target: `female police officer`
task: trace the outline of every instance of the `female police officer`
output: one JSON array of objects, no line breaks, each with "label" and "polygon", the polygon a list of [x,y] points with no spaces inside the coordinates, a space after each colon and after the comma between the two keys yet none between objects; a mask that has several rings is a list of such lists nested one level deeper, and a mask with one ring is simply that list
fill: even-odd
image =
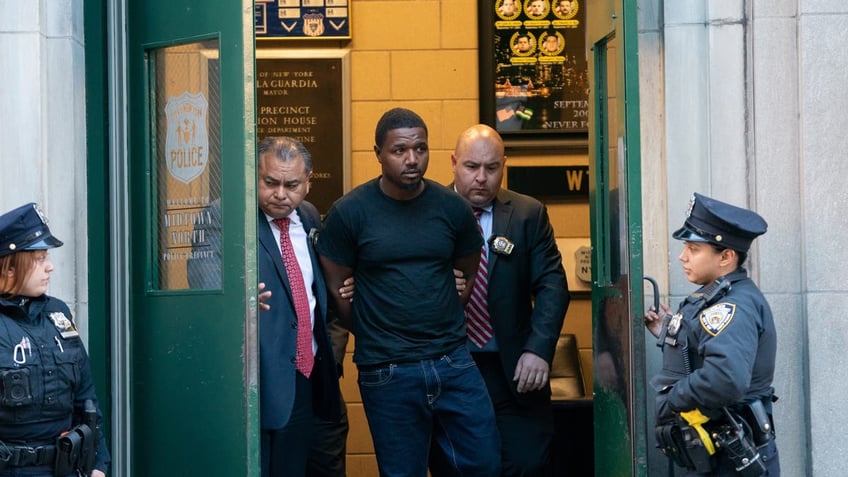
[{"label": "female police officer", "polygon": [[87,354],[75,326],[68,306],[63,302],[46,294],[53,266],[46,249],[62,246],[62,242],[51,234],[44,216],[35,204],[30,203],[0,216],[0,477],[15,476],[43,477],[79,475],[104,477],[110,458],[103,436],[98,430],[99,412]]},{"label": "female police officer", "polygon": [[673,317],[663,304],[661,316],[652,306],[645,318],[645,324],[658,340],[657,345],[663,350],[663,371],[650,382],[657,392],[657,439],[660,448],[677,464],[688,468],[688,475],[745,476],[779,476],[779,464],[771,417],[776,347],[776,332],[770,308],[763,295],[742,267],[753,239],[766,232],[767,224],[759,214],[695,193],[683,226],[672,235],[686,243],[679,257],[688,280],[702,287],[683,301]]}]

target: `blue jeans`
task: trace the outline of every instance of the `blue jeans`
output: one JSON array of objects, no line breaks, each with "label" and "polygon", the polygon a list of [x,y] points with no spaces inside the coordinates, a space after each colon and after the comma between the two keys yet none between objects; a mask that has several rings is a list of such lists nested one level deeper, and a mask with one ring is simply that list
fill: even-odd
[{"label": "blue jeans", "polygon": [[449,460],[464,477],[494,477],[500,475],[500,442],[493,409],[485,384],[465,344],[442,358],[413,362],[359,367],[359,386],[374,445],[380,473],[384,477],[426,477],[430,442],[439,446]]}]

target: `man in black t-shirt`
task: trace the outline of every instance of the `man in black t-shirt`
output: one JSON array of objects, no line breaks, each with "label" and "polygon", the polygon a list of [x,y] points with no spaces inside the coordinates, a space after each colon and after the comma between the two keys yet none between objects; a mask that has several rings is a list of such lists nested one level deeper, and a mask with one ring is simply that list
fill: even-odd
[{"label": "man in black t-shirt", "polygon": [[426,475],[430,442],[438,446],[455,462],[462,475],[486,477],[500,475],[500,445],[492,406],[481,376],[465,344],[466,337],[463,307],[471,291],[470,286],[458,297],[452,269],[459,269],[472,284],[479,263],[482,240],[469,205],[452,191],[424,178],[429,159],[427,128],[421,117],[408,109],[396,108],[385,113],[377,124],[374,149],[382,170],[381,176],[358,187],[340,199],[329,210],[318,244],[328,288],[338,290],[344,279],[353,275],[356,281],[356,298],[351,303],[336,292],[331,294],[341,320],[353,331],[356,341],[354,359],[359,371],[359,385],[375,448],[381,475]]}]

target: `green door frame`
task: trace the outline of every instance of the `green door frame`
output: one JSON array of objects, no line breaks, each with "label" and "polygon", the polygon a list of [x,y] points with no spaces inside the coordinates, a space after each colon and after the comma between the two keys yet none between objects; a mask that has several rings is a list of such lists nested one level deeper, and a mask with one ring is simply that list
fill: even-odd
[{"label": "green door frame", "polygon": [[[113,455],[112,475],[259,475],[259,434],[256,325],[255,198],[255,122],[252,1],[211,0],[200,6],[192,0],[88,0],[84,3],[87,131],[87,182],[89,233],[89,347],[94,378],[101,401]],[[138,46],[140,24],[144,23],[145,35],[154,30],[171,32],[161,42],[179,42],[202,36],[220,38],[221,80],[224,122],[223,157],[228,158],[223,175],[223,189],[229,200],[223,208],[223,223],[229,224],[224,247],[229,254],[222,267],[225,271],[222,291],[162,293],[149,288],[139,276],[150,277],[149,263],[132,257],[130,246],[138,247],[150,238],[130,234],[131,219],[135,231],[155,229],[149,209],[134,209],[130,201],[148,196],[145,174],[135,161],[145,162],[149,156],[130,135],[149,120],[147,109],[132,100],[131,84],[146,81],[138,59],[147,54],[131,44],[133,35]],[[163,375],[147,372],[146,366],[161,366],[164,347],[157,348],[155,341],[138,342],[143,317],[132,315],[139,301],[153,298],[178,303],[190,315],[195,302],[202,317],[179,316],[187,327],[165,325],[162,331],[178,338],[190,334],[210,316],[208,303],[223,303],[232,325],[213,323],[208,334],[215,339],[171,343],[181,349],[183,361]],[[209,359],[210,354],[201,348],[206,344],[232,349],[236,357],[199,366],[197,361]],[[170,392],[156,382],[177,382],[181,373],[189,374],[185,391],[175,387],[172,400],[163,398]],[[144,415],[134,415],[130,402],[148,401]],[[197,393],[212,381],[222,389],[207,393]],[[144,347],[144,365],[131,360]],[[143,384],[132,381],[146,372],[149,380]],[[185,458],[189,454],[205,456],[201,461]],[[184,421],[202,415],[217,419]],[[192,438],[186,439],[186,428],[194,428]],[[191,407],[179,408],[191,399]],[[214,461],[215,454],[227,462]],[[148,38],[147,47],[156,46]]]},{"label": "green door frame", "polygon": [[111,421],[113,401],[111,389],[112,379],[112,364],[111,335],[113,323],[109,318],[111,303],[109,290],[110,276],[110,222],[104,212],[103,204],[109,204],[109,152],[108,131],[107,42],[107,23],[103,20],[107,0],[86,0],[84,4],[85,60],[87,180],[88,254],[88,350],[93,377],[104,421],[102,428],[106,431],[107,439],[111,442]]},{"label": "green door frame", "polygon": [[643,298],[642,273],[641,182],[639,126],[637,3],[631,0],[607,0],[592,3],[588,16],[590,103],[589,167],[590,171],[590,216],[592,241],[593,307],[593,337],[595,442],[595,474],[601,476],[647,476],[647,431],[645,382],[644,331],[641,320]]}]

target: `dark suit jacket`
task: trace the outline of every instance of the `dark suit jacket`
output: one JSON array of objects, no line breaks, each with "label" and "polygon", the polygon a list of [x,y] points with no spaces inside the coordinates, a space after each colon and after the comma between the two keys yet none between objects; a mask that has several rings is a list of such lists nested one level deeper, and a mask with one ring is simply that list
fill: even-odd
[{"label": "dark suit jacket", "polygon": [[[262,429],[281,429],[289,421],[294,401],[296,368],[296,327],[297,319],[290,289],[290,284],[277,242],[264,213],[260,210],[257,224],[259,245],[257,249],[259,281],[265,283],[272,296],[266,302],[272,309],[259,312],[260,368],[260,403],[261,425]],[[315,365],[310,380],[313,385],[313,408],[318,415],[326,419],[338,420],[340,413],[340,397],[337,368],[326,327],[327,293],[322,272],[312,242],[308,246],[314,273],[313,291],[317,301],[313,331],[318,347],[315,358]],[[304,201],[297,210],[307,233],[313,228],[320,229],[320,215],[312,204]]]},{"label": "dark suit jacket", "polygon": [[510,255],[493,252],[490,242],[488,261],[489,282],[488,303],[503,368],[518,403],[529,404],[535,401],[550,399],[550,385],[538,391],[521,394],[517,393],[517,382],[513,381],[514,372],[519,358],[524,351],[531,351],[551,363],[570,299],[561,256],[556,245],[554,234],[545,206],[534,198],[501,188],[493,204],[492,237],[503,236],[515,245]]}]

